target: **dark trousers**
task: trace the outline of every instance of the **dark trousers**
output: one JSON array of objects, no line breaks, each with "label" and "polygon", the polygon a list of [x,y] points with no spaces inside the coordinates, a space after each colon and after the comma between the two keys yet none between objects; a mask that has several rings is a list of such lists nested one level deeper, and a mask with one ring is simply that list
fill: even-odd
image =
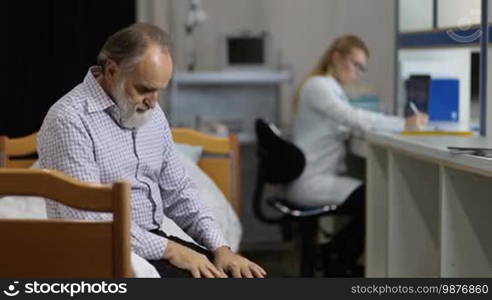
[{"label": "dark trousers", "polygon": [[[191,279],[192,275],[189,271],[177,268],[164,259],[160,260],[148,260],[157,270],[161,277],[168,278],[187,277]],[[150,232],[161,236],[178,243],[195,251],[207,256],[211,261],[213,258],[213,254],[206,249],[189,242],[184,241],[174,236],[169,236],[165,233],[159,230],[153,230]]]},{"label": "dark trousers", "polygon": [[349,215],[351,218],[348,224],[336,233],[331,242],[330,242],[340,255],[340,257],[345,265],[354,265],[358,258],[360,257],[364,250],[365,238],[365,215],[366,217],[365,185],[362,185],[350,194],[344,203],[337,208],[337,214]]}]

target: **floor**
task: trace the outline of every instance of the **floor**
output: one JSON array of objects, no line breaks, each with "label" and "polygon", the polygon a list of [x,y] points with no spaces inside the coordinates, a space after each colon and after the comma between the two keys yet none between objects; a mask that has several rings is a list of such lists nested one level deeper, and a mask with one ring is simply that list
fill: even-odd
[{"label": "floor", "polygon": [[261,244],[280,243],[282,240],[278,226],[266,224],[258,220],[254,215],[252,208],[253,194],[255,185],[257,165],[256,152],[256,146],[253,144],[243,144],[240,149],[241,165],[241,214],[240,219],[243,226],[242,249],[256,248],[257,244]]},{"label": "floor", "polygon": [[268,273],[268,277],[272,278],[299,277],[299,268],[298,255],[294,245],[291,243],[285,243],[283,244],[272,245],[274,249],[264,249],[248,250],[241,252],[244,256],[253,261],[265,269]]}]

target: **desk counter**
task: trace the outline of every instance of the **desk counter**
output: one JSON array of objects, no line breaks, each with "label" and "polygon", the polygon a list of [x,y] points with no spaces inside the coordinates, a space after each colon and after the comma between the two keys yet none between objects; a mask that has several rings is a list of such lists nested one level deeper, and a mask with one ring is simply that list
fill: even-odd
[{"label": "desk counter", "polygon": [[452,155],[446,146],[479,147],[492,147],[492,143],[481,137],[433,136],[404,136],[393,133],[375,133],[365,133],[364,138],[353,138],[350,144],[351,151],[366,158],[367,198],[367,208],[366,273],[367,277],[492,277],[492,159],[468,155]]}]

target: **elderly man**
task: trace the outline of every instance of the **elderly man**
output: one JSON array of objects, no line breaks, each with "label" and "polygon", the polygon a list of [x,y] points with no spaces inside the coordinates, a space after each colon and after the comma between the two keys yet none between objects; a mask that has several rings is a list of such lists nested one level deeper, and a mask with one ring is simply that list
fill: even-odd
[{"label": "elderly man", "polygon": [[[83,181],[99,183],[110,183],[122,178],[130,181],[132,188],[132,247],[135,252],[152,263],[163,277],[264,277],[266,273],[261,267],[230,250],[210,212],[197,195],[197,191],[183,167],[177,159],[168,123],[163,112],[157,103],[159,91],[167,86],[172,74],[172,59],[170,53],[168,35],[156,26],[140,23],[123,29],[109,37],[98,56],[98,65],[90,68],[83,82],[55,103],[50,109],[39,132],[38,149],[41,167],[59,170]],[[107,214],[85,212],[47,201],[48,216],[52,218],[100,219],[112,218]],[[164,215],[168,216],[206,249],[167,235],[161,228]]]}]

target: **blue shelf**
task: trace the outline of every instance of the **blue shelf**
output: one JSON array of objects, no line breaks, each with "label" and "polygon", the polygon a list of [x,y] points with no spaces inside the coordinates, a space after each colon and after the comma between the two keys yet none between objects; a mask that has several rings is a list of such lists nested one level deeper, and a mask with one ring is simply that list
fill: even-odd
[{"label": "blue shelf", "polygon": [[[479,46],[481,33],[480,35],[480,27],[476,27],[468,30],[451,29],[447,30],[411,33],[401,33],[397,35],[398,40],[397,42],[398,48],[428,47],[445,46],[472,45]],[[489,26],[489,42],[492,41],[492,26]]]}]

